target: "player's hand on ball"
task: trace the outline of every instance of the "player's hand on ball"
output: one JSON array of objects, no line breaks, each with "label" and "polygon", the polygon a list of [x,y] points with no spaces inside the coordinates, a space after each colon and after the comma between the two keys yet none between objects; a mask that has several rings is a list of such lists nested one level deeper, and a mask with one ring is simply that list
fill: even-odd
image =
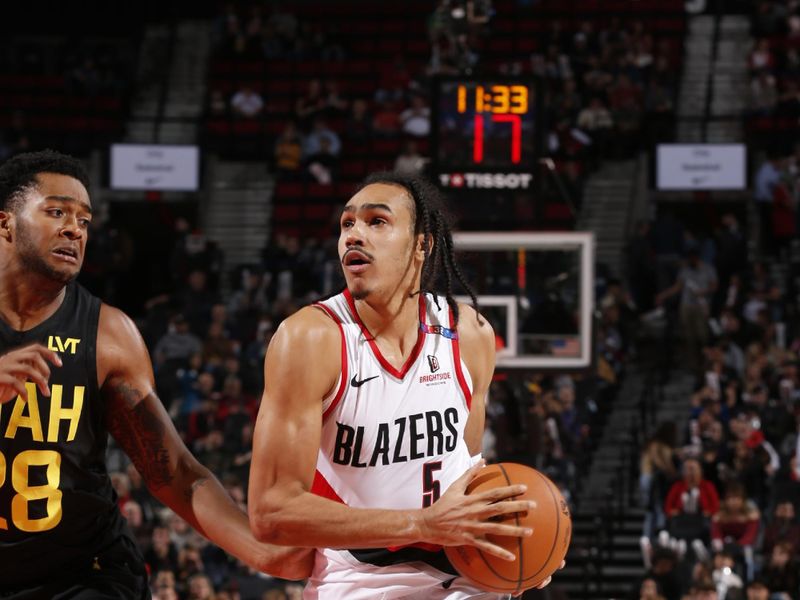
[{"label": "player's hand on ball", "polygon": [[530,536],[533,531],[529,528],[495,522],[490,519],[510,514],[526,512],[533,508],[533,502],[512,500],[526,490],[525,485],[515,485],[500,487],[483,492],[469,495],[466,492],[468,485],[486,463],[482,460],[463,474],[433,505],[422,510],[421,537],[422,541],[447,546],[474,546],[490,554],[509,561],[514,560],[516,556],[499,546],[488,541],[485,536],[489,534],[502,536],[525,537]]},{"label": "player's hand on ball", "polygon": [[50,374],[50,367],[48,362],[59,367],[63,364],[57,354],[40,344],[33,344],[19,348],[0,356],[0,403],[7,402],[18,395],[27,401],[28,397],[25,382],[33,381],[44,396],[50,396],[48,381]]}]

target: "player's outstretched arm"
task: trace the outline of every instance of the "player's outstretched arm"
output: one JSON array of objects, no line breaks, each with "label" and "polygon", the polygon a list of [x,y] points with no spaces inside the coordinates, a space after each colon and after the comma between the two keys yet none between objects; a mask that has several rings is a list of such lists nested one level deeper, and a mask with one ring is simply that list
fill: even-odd
[{"label": "player's outstretched arm", "polygon": [[363,548],[409,544],[422,541],[444,545],[474,545],[500,557],[513,558],[507,551],[485,540],[485,534],[520,536],[529,534],[523,528],[492,522],[489,518],[502,514],[529,510],[528,502],[517,501],[499,502],[522,492],[518,485],[468,497],[464,489],[480,467],[470,470],[449,489],[431,508],[412,510],[357,509],[314,495],[311,491],[321,439],[322,423],[322,400],[336,386],[341,369],[341,339],[338,326],[320,310],[312,307],[304,309],[284,322],[273,337],[265,359],[265,387],[255,431],[249,491],[250,522],[256,538],[278,544],[341,548]]},{"label": "player's outstretched arm", "polygon": [[101,309],[97,348],[98,381],[106,404],[106,420],[109,431],[132,460],[152,493],[214,543],[254,568],[283,578],[300,579],[309,576],[314,555],[307,549],[271,546],[258,542],[250,530],[247,517],[232,500],[213,474],[196,460],[183,443],[154,389],[154,381],[150,359],[144,343],[134,323],[119,310],[104,305]]}]

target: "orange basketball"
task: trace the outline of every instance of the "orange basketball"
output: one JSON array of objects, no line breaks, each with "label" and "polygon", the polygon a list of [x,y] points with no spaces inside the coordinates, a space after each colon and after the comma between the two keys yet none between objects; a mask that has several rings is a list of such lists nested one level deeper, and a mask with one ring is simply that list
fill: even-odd
[{"label": "orange basketball", "polygon": [[535,507],[527,513],[508,515],[501,521],[532,528],[534,535],[524,538],[501,536],[488,536],[491,542],[517,555],[515,561],[507,561],[488,554],[473,546],[446,547],[445,551],[449,560],[459,573],[479,587],[487,591],[513,594],[537,586],[558,569],[567,552],[571,537],[571,520],[568,506],[559,490],[551,480],[535,469],[517,463],[499,463],[484,467],[467,488],[468,494],[516,484],[527,485],[527,492],[513,499],[534,501]]}]

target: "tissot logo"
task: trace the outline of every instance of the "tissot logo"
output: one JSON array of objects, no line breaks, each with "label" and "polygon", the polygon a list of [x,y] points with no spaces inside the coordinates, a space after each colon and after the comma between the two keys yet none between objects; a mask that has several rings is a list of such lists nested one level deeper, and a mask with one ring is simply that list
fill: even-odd
[{"label": "tissot logo", "polygon": [[432,355],[428,355],[427,357],[431,373],[434,373],[440,369],[439,361],[436,356]]},{"label": "tissot logo", "polygon": [[439,175],[440,183],[443,187],[459,188],[494,189],[528,189],[531,185],[533,177],[532,173],[443,173]]}]

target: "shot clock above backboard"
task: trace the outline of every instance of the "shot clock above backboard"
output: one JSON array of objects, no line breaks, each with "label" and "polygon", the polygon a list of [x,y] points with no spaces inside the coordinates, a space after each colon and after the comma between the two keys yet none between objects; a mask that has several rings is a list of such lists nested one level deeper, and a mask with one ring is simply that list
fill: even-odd
[{"label": "shot clock above backboard", "polygon": [[[467,175],[472,173],[495,174],[533,172],[538,157],[539,117],[539,94],[536,81],[528,78],[493,78],[462,77],[458,78],[442,78],[435,81],[433,93],[433,122],[434,164],[438,173],[455,173]],[[487,182],[501,180],[496,178]]]}]

